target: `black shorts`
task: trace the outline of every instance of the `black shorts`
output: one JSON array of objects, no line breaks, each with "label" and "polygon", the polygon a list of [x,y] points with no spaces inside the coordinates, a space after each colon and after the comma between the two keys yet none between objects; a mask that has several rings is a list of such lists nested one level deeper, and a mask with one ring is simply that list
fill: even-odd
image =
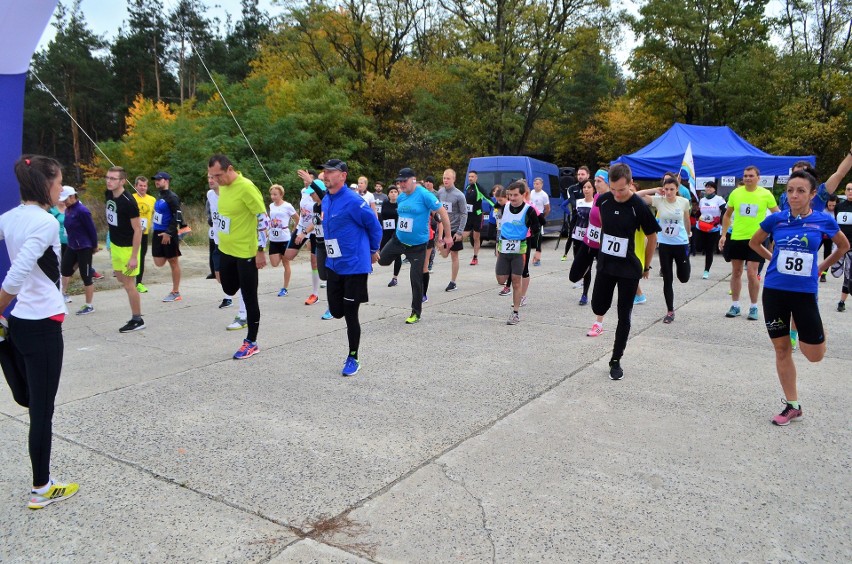
[{"label": "black shorts", "polygon": [[283,242],[270,242],[268,251],[269,255],[277,254],[280,255],[284,255],[288,247],[289,241],[285,241]]},{"label": "black shorts", "polygon": [[464,230],[466,232],[474,231],[477,232],[481,232],[482,218],[481,214],[473,213],[468,213],[466,224]]},{"label": "black shorts", "polygon": [[464,247],[463,243],[464,242],[460,240],[458,241],[453,240],[455,241],[450,249],[450,251],[455,252],[462,251]]},{"label": "black shorts", "polygon": [[152,254],[153,257],[170,259],[181,256],[179,245],[179,239],[177,236],[171,237],[170,243],[167,245],[162,244],[162,237],[159,235],[166,232],[163,231],[153,231]]},{"label": "black shorts", "polygon": [[759,262],[763,260],[763,258],[749,246],[749,240],[739,240],[727,239],[725,246],[725,261],[735,260],[739,260],[755,262]]},{"label": "black shorts", "polygon": [[799,340],[804,343],[816,345],[824,342],[825,338],[816,294],[781,290],[770,288],[763,288],[762,296],[765,324],[771,339],[790,336],[790,318],[795,322]]},{"label": "black shorts", "polygon": [[315,235],[312,234],[309,236],[310,240],[310,248],[311,254],[316,255],[317,247],[317,241]]},{"label": "black shorts", "polygon": [[368,274],[339,275],[331,269],[327,269],[327,297],[330,310],[342,311],[344,302],[357,303],[364,303],[368,301]]},{"label": "black shorts", "polygon": [[91,248],[81,249],[72,249],[69,247],[63,255],[61,261],[60,272],[63,277],[68,277],[72,276],[75,270],[75,264],[79,271],[85,287],[93,284],[92,276],[94,272],[92,261],[93,251]]},{"label": "black shorts", "polygon": [[289,249],[293,249],[300,250],[309,239],[306,235],[300,244],[296,242],[297,237],[297,233],[293,233],[287,247]]},{"label": "black shorts", "polygon": [[213,266],[214,272],[220,272],[221,268],[221,260],[222,254],[219,250],[218,245],[217,247],[214,242],[214,248],[212,251],[211,255]]},{"label": "black shorts", "polygon": [[497,259],[495,267],[495,272],[497,276],[507,276],[512,275],[517,276],[521,276],[524,270],[527,258],[527,254],[513,253],[499,253]]}]

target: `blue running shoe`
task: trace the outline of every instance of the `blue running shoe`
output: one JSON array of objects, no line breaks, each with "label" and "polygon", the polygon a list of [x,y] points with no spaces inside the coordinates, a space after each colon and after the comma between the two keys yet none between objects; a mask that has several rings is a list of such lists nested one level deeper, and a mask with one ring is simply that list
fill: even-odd
[{"label": "blue running shoe", "polygon": [[356,374],[360,369],[360,365],[359,361],[355,358],[351,356],[347,356],[342,371],[342,376],[352,376]]},{"label": "blue running shoe", "polygon": [[327,310],[321,317],[322,320],[329,320],[333,319],[333,317],[329,310]]},{"label": "blue running shoe", "polygon": [[241,347],[233,356],[234,359],[246,359],[260,352],[257,343],[244,339],[243,343]]},{"label": "blue running shoe", "polygon": [[285,288],[281,288],[277,295],[279,297],[284,297],[288,295],[288,290]]}]

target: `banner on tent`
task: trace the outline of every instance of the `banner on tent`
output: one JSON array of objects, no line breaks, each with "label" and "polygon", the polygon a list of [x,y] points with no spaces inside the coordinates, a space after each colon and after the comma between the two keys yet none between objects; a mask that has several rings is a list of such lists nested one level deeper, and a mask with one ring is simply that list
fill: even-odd
[{"label": "banner on tent", "polygon": [[769,189],[773,188],[774,184],[775,176],[773,175],[769,175],[767,176],[760,176],[758,181],[758,185]]},{"label": "banner on tent", "polygon": [[711,181],[716,181],[715,177],[697,177],[696,179],[697,189],[703,191],[704,189],[705,183]]},{"label": "banner on tent", "polygon": [[780,185],[785,185],[788,183],[789,179],[789,175],[778,175],[776,179],[776,183]]},{"label": "banner on tent", "polygon": [[736,186],[736,177],[732,176],[725,176],[721,177],[721,186],[726,187],[732,187]]}]

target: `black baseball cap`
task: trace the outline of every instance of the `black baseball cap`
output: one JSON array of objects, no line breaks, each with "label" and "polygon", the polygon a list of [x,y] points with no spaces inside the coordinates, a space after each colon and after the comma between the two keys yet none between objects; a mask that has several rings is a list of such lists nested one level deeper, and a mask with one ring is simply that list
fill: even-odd
[{"label": "black baseball cap", "polygon": [[171,180],[171,176],[166,172],[162,171],[158,171],[152,178],[155,180],[162,179]]},{"label": "black baseball cap", "polygon": [[435,177],[431,175],[430,175],[426,177],[424,181],[427,182],[435,183]]},{"label": "black baseball cap", "polygon": [[408,180],[408,179],[416,176],[415,172],[410,168],[407,167],[400,170],[397,179],[396,177],[396,182],[400,182]]},{"label": "black baseball cap", "polygon": [[337,170],[343,172],[348,172],[348,168],[347,163],[343,161],[338,159],[331,159],[319,167],[324,170]]}]

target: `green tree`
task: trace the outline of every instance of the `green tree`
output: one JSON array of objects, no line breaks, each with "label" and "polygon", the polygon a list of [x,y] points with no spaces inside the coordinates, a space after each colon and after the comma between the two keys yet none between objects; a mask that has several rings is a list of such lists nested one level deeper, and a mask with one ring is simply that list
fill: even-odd
[{"label": "green tree", "polygon": [[639,9],[639,17],[628,17],[632,29],[642,40],[630,59],[630,67],[636,77],[631,86],[633,92],[641,96],[661,117],[675,121],[705,125],[725,122],[727,117],[717,103],[718,90],[733,87],[721,81],[723,66],[729,58],[748,52],[753,46],[765,43],[768,37],[769,23],[763,12],[769,0],[695,0],[684,3],[676,3],[665,0],[650,0]]}]

